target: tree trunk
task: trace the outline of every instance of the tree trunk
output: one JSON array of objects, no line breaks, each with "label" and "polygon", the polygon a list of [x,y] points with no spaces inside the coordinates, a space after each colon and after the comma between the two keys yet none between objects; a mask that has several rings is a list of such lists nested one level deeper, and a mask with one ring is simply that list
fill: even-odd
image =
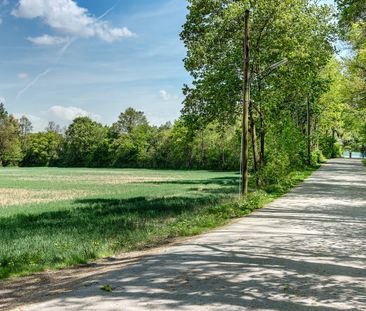
[{"label": "tree trunk", "polygon": [[250,23],[250,11],[246,9],[245,14],[244,44],[243,48],[244,52],[243,85],[243,102],[242,137],[242,162],[241,173],[242,177],[241,190],[241,195],[246,196],[248,192],[248,108],[250,100],[250,60],[249,35],[250,31],[249,27]]},{"label": "tree trunk", "polygon": [[224,131],[222,131],[221,140],[221,160],[222,164],[221,165],[221,169],[224,169],[225,167],[226,158],[225,155],[225,146]]},{"label": "tree trunk", "polygon": [[336,140],[335,136],[336,132],[335,128],[332,128],[332,148],[331,157],[334,158],[336,157],[335,150],[335,144]]},{"label": "tree trunk", "polygon": [[254,117],[253,112],[252,102],[249,106],[249,111],[251,134],[252,145],[253,157],[253,163],[256,179],[256,186],[258,189],[259,185],[259,181],[258,172],[259,167],[258,158],[257,144],[256,129]]},{"label": "tree trunk", "polygon": [[260,166],[262,167],[264,166],[265,148],[265,135],[264,120],[264,116],[262,111],[259,111],[260,127]]},{"label": "tree trunk", "polygon": [[311,163],[311,113],[310,100],[310,96],[309,94],[307,101],[307,163],[310,167]]}]

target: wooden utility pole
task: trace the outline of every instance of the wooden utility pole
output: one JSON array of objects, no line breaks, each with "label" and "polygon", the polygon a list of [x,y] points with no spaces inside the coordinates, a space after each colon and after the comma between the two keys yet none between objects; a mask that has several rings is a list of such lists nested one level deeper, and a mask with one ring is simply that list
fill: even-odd
[{"label": "wooden utility pole", "polygon": [[310,167],[311,163],[311,114],[310,99],[310,95],[308,95],[307,102],[307,163]]},{"label": "wooden utility pole", "polygon": [[248,191],[248,128],[248,110],[250,99],[250,56],[249,37],[250,29],[249,31],[250,19],[250,14],[249,10],[245,10],[245,19],[244,42],[244,57],[243,80],[244,83],[243,88],[243,108],[242,131],[242,162],[241,173],[242,177],[241,190],[241,195],[243,196],[247,195]]}]

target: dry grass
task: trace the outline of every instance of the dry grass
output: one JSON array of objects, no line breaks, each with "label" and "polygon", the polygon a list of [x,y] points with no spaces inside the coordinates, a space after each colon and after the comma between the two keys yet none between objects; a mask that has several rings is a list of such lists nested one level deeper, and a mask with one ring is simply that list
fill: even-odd
[{"label": "dry grass", "polygon": [[1,192],[0,201],[0,207],[19,205],[25,204],[40,203],[45,203],[53,201],[69,200],[71,199],[83,197],[89,194],[87,191],[77,190],[40,190],[26,189],[4,188],[0,188],[0,194]]},{"label": "dry grass", "polygon": [[177,178],[158,176],[144,176],[122,175],[117,176],[115,175],[94,175],[72,176],[65,176],[61,175],[51,176],[20,176],[12,175],[11,177],[16,179],[20,181],[39,182],[65,182],[80,183],[80,182],[88,184],[104,184],[106,185],[111,184],[115,185],[122,184],[135,183],[152,182],[173,181],[183,179],[181,178]]}]

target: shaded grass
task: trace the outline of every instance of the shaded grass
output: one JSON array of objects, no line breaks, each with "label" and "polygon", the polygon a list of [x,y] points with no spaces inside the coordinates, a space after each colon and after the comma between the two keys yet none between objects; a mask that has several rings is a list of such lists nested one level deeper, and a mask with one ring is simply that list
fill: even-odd
[{"label": "shaded grass", "polygon": [[[50,202],[46,204],[36,204],[12,206],[0,210],[0,278],[19,275],[24,275],[49,268],[59,268],[82,263],[121,252],[143,249],[165,243],[179,237],[196,235],[227,223],[232,219],[243,216],[264,205],[285,192],[311,174],[312,170],[293,173],[281,184],[270,187],[264,191],[251,192],[246,199],[237,200],[238,176],[233,173],[193,172],[179,172],[185,179],[124,185],[118,189],[112,186],[112,190],[104,185],[100,185],[95,194],[88,197],[65,201]],[[53,184],[54,189],[69,186]],[[147,174],[153,174],[153,172],[142,170]],[[39,171],[31,171],[36,175]],[[75,173],[69,169],[68,173]],[[5,183],[0,177],[0,182]],[[74,183],[71,187],[77,187]],[[175,172],[170,173],[173,177]],[[48,184],[50,190],[52,185]]]}]

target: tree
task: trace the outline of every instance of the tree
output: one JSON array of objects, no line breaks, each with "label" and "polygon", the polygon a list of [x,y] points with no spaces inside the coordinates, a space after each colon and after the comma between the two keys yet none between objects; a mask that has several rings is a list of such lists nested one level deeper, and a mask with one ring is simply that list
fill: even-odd
[{"label": "tree", "polygon": [[47,132],[33,133],[29,135],[28,143],[25,152],[25,156],[23,160],[23,166],[51,166],[57,164],[59,159],[63,141],[62,135],[52,131]]},{"label": "tree", "polygon": [[59,124],[57,124],[53,121],[49,121],[49,122],[46,128],[45,129],[46,132],[52,132],[59,133],[59,135],[62,131],[62,130]]},{"label": "tree", "polygon": [[4,120],[8,115],[8,113],[5,108],[4,104],[1,101],[0,103],[0,120]]},{"label": "tree", "polygon": [[337,2],[340,12],[340,25],[343,30],[342,36],[349,44],[352,49],[352,53],[349,53],[345,63],[345,67],[344,74],[346,82],[344,84],[343,95],[346,99],[349,108],[345,117],[345,126],[347,131],[343,140],[346,147],[361,150],[366,150],[366,89],[366,0],[339,0]]},{"label": "tree", "polygon": [[33,129],[32,123],[31,122],[27,117],[23,115],[19,120],[20,130],[20,134],[23,138],[24,137],[31,133]]},{"label": "tree", "polygon": [[137,111],[130,107],[123,112],[119,115],[118,120],[118,121],[113,124],[112,127],[112,132],[118,135],[125,134],[131,134],[133,130],[134,129],[139,126],[147,125],[148,123],[146,117],[143,112],[139,111]]},{"label": "tree", "polygon": [[353,23],[366,20],[366,0],[336,0],[340,13],[340,25],[349,30],[349,25],[350,27]]},{"label": "tree", "polygon": [[29,134],[32,132],[33,128],[31,121],[25,116],[24,115],[19,119],[20,133],[21,146],[23,153],[24,153],[27,148],[28,138]]},{"label": "tree", "polygon": [[11,115],[10,116],[1,102],[0,104],[0,166],[5,165],[17,165],[20,161],[22,159],[21,144],[19,137],[20,135],[20,126],[18,120]]},{"label": "tree", "polygon": [[107,136],[108,129],[99,123],[94,121],[87,117],[77,117],[67,129],[65,135],[65,141],[63,155],[63,160],[67,166],[90,167],[94,166],[95,153],[104,141]]}]

